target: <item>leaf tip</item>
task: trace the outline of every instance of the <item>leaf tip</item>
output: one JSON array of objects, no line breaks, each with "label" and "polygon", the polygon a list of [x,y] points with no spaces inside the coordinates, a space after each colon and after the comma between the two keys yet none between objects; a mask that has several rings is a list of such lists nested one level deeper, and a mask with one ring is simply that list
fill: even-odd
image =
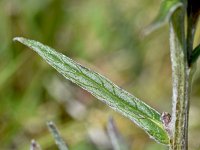
[{"label": "leaf tip", "polygon": [[13,39],[14,43],[16,41],[23,43],[23,41],[26,39],[22,37],[14,37]]},{"label": "leaf tip", "polygon": [[49,126],[53,126],[54,125],[53,121],[48,121],[47,124]]}]

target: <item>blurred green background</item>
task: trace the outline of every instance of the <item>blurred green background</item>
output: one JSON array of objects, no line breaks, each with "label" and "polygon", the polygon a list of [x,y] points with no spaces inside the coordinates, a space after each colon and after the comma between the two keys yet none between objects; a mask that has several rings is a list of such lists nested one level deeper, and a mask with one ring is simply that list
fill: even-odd
[{"label": "blurred green background", "polygon": [[[44,150],[48,150],[57,149],[53,139],[46,126],[46,122],[50,120],[54,121],[71,150],[111,150],[112,146],[106,131],[106,126],[109,115],[113,117],[120,132],[131,149],[138,150],[164,150],[166,148],[157,144],[152,140],[140,129],[130,121],[112,110],[108,107],[77,86],[66,80],[51,67],[32,51],[18,43],[13,43],[12,38],[17,36],[21,36],[39,41],[54,48],[72,58],[82,64],[104,75],[120,86],[127,90],[161,112],[166,111],[171,112],[171,74],[168,36],[168,27],[167,25],[145,37],[142,35],[142,31],[147,27],[156,15],[159,9],[160,0],[59,0],[1,0],[0,3],[0,114],[0,149],[5,150],[25,150],[29,149],[31,139],[36,139]],[[200,70],[197,69],[192,95],[190,121],[190,149],[200,149],[200,122],[198,118],[200,111],[200,104],[199,100],[200,94]],[[200,41],[200,37],[197,33],[196,40],[196,44]]]}]

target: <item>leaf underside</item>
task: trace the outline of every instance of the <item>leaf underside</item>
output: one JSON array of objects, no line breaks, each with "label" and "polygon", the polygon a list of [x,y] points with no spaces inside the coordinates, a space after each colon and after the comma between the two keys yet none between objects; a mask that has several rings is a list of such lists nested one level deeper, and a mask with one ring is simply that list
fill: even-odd
[{"label": "leaf underside", "polygon": [[13,39],[16,41],[18,41],[29,47],[35,51],[45,60],[61,74],[67,79],[71,81],[89,92],[94,96],[109,106],[116,111],[120,113],[131,120],[148,133],[150,136],[152,138],[158,142],[164,144],[169,144],[169,139],[167,134],[161,123],[160,118],[160,114],[155,110],[134,96],[119,87],[106,78],[99,74],[89,69],[82,66],[71,59],[49,47],[40,43],[40,42],[19,37]]}]

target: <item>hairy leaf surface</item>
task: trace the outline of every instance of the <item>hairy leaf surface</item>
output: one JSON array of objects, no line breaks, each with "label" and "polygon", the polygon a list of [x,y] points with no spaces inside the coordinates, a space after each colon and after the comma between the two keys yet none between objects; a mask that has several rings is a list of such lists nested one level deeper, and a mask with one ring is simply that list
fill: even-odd
[{"label": "hairy leaf surface", "polygon": [[134,96],[119,87],[106,78],[99,74],[89,69],[82,66],[71,59],[49,47],[40,43],[36,41],[18,37],[13,40],[18,41],[29,47],[35,51],[45,60],[61,74],[67,79],[78,85],[92,94],[92,95],[123,115],[130,119],[149,134],[151,138],[155,139],[158,143],[168,144],[169,140],[168,136],[161,123],[160,118],[160,114],[155,110]]}]

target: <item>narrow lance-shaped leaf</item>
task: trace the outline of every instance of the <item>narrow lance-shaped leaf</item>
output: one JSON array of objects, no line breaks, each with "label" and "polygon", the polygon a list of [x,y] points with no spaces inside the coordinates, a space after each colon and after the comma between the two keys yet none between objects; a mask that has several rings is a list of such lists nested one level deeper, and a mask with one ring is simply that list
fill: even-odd
[{"label": "narrow lance-shaped leaf", "polygon": [[161,4],[159,12],[157,16],[153,22],[144,30],[144,34],[146,34],[146,35],[150,33],[160,27],[168,22],[171,16],[178,7],[182,6],[181,0],[163,0]]},{"label": "narrow lance-shaped leaf", "polygon": [[117,111],[131,120],[144,130],[149,134],[151,138],[155,139],[158,143],[169,144],[169,139],[167,134],[161,123],[160,118],[160,114],[155,110],[134,96],[117,86],[109,80],[101,75],[93,71],[82,66],[71,59],[62,54],[57,52],[53,49],[40,43],[36,41],[18,37],[13,40],[21,42],[35,51],[53,67],[61,74],[67,79],[75,83],[92,94],[94,96],[111,107],[112,108]]}]

